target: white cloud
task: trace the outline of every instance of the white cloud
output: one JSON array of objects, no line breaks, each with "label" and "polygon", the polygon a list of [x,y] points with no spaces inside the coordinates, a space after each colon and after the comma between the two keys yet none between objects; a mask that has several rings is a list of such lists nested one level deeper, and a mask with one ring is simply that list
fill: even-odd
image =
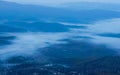
[{"label": "white cloud", "polygon": [[[72,29],[75,34],[78,34],[76,35],[72,35],[75,36],[86,36],[92,38],[94,39],[91,39],[91,42],[99,44],[104,44],[111,48],[113,48],[120,49],[120,45],[119,47],[120,43],[120,38],[116,37],[108,37],[97,35],[100,34],[117,34],[115,35],[120,34],[120,18],[116,18],[118,19],[111,19],[97,22],[93,24],[88,24],[84,25],[80,24],[71,24],[69,25],[83,26],[87,26],[87,29]],[[63,24],[68,25],[67,23],[61,23]],[[79,38],[78,40],[80,40]]]},{"label": "white cloud", "polygon": [[95,38],[91,40],[94,42],[100,44],[104,44],[110,47],[120,49],[120,45],[119,47],[120,42],[120,38],[112,37],[107,37],[96,35],[97,34],[108,34],[106,33],[110,34],[108,33],[113,34],[120,34],[120,18],[116,19],[112,19],[103,21],[96,22],[95,24],[89,25],[88,24],[88,29],[84,30],[86,32],[91,36],[89,37]]},{"label": "white cloud", "polygon": [[16,55],[30,55],[34,54],[34,53],[37,49],[45,47],[53,44],[64,43],[66,43],[62,41],[58,41],[69,37],[69,33],[65,32],[67,33],[19,33],[10,34],[8,35],[12,35],[17,37],[17,39],[13,40],[13,44],[7,46],[3,46],[0,51],[0,57],[4,58],[2,59]]},{"label": "white cloud", "polygon": [[113,19],[102,21],[96,22],[95,24],[91,25],[89,25],[88,31],[91,31],[93,33],[112,33],[119,34],[120,32],[120,19],[119,18],[117,19]]}]

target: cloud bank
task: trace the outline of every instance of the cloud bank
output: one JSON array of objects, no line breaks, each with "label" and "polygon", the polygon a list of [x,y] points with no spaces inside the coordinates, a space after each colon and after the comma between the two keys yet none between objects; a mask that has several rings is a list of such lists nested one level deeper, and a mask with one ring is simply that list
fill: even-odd
[{"label": "cloud bank", "polygon": [[[0,47],[1,51],[0,49],[0,57],[2,58],[6,58],[17,55],[31,55],[35,53],[36,51],[37,50],[41,48],[50,46],[56,44],[66,43],[68,41],[62,41],[60,40],[69,39],[81,41],[84,40],[90,40],[89,42],[93,43],[102,44],[108,46],[108,48],[111,48],[118,49],[118,53],[119,52],[120,46],[119,47],[120,41],[120,37],[111,36],[109,37],[108,35],[104,36],[98,35],[101,34],[120,35],[120,31],[119,33],[120,27],[120,20],[119,18],[117,19],[112,19],[104,21],[100,21],[93,24],[85,24],[87,25],[79,24],[74,24],[66,23],[62,23],[63,24],[69,26],[67,25],[73,26],[71,25],[76,26],[74,25],[79,26],[84,26],[88,27],[84,29],[78,28],[71,28],[71,31],[62,33],[61,32],[59,33],[49,33],[45,32],[43,33],[39,32],[31,33],[33,32],[21,33],[12,34],[10,35],[18,37],[14,40],[13,39],[13,44],[2,47],[2,48]],[[83,37],[81,38],[74,38],[76,37]],[[87,39],[89,38],[93,38],[91,39]],[[62,22],[58,22],[60,23]],[[87,36],[88,38],[86,38]]]}]

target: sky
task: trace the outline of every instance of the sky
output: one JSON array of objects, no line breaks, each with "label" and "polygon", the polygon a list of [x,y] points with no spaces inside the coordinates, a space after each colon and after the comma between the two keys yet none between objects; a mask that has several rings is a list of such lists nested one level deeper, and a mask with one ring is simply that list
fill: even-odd
[{"label": "sky", "polygon": [[52,6],[57,5],[68,3],[77,2],[96,2],[109,3],[119,3],[120,5],[120,0],[3,0],[5,1],[18,2],[18,3],[29,4],[42,5]]}]

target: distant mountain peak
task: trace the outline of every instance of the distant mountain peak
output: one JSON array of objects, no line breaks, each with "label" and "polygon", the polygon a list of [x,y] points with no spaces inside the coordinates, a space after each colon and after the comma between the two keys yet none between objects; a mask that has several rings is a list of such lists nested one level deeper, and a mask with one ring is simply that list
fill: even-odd
[{"label": "distant mountain peak", "polygon": [[75,2],[73,3],[67,3],[62,5],[65,7],[71,9],[79,10],[84,9],[100,9],[109,10],[120,11],[120,4],[110,3],[105,3],[91,2],[76,2],[78,3]]}]

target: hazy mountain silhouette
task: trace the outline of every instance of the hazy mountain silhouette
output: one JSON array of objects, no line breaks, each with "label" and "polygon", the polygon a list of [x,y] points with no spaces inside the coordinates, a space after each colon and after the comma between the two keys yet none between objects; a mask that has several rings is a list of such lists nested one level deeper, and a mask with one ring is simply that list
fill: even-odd
[{"label": "hazy mountain silhouette", "polygon": [[86,10],[88,9],[82,10],[78,10],[80,11],[76,10],[76,11],[73,9],[58,8],[50,7],[41,6],[33,5],[24,5],[11,2],[0,1],[0,12],[1,10],[0,15],[1,13],[0,18],[0,19],[4,19],[17,20],[15,19],[22,20],[47,20],[45,19],[49,20],[62,21],[69,22],[73,22],[88,23],[94,22],[99,20],[108,19],[115,18],[119,18],[120,16],[119,12],[115,11],[108,10],[98,9],[94,9]]},{"label": "hazy mountain silhouette", "polygon": [[62,5],[65,7],[71,9],[79,10],[84,9],[88,10],[89,9],[98,9],[109,10],[116,11],[120,11],[120,5],[119,4],[109,3],[104,3],[90,2],[76,2],[78,3],[74,2],[76,3],[67,3]]}]

